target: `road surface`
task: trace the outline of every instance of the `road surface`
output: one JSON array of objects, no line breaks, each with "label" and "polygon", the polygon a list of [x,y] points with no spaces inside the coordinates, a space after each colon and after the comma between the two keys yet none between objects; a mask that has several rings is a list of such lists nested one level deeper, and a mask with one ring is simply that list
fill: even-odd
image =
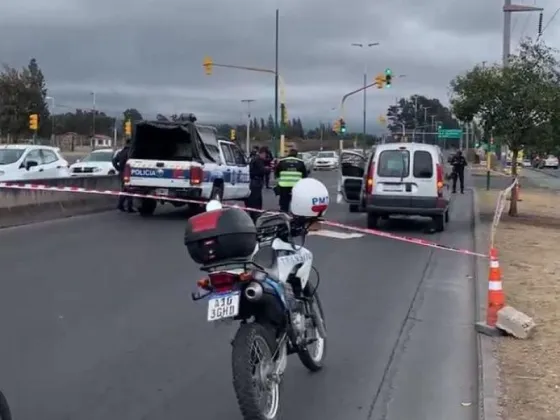
[{"label": "road surface", "polygon": [[[231,385],[230,343],[234,328],[207,324],[205,303],[192,303],[190,294],[201,275],[182,244],[185,213],[174,211],[148,218],[114,212],[85,216],[0,231],[0,241],[5,244],[0,255],[0,332],[0,386],[13,405],[14,419],[69,420],[219,420],[241,420]],[[473,420],[476,416],[476,372],[473,292],[471,258],[460,255],[373,236],[348,240],[308,237],[308,246],[314,253],[322,278],[320,291],[325,308],[329,336],[326,369],[313,375],[307,372],[296,357],[292,357],[285,379],[282,420],[333,420]],[[470,195],[457,195],[451,213],[452,221],[446,232],[426,237],[457,247],[472,248]],[[393,221],[381,228],[410,236],[423,236],[423,225],[413,220]],[[365,226],[364,215],[347,213],[346,206],[332,204],[328,214],[334,220]],[[332,172],[318,175],[330,189],[333,203],[336,178]],[[273,201],[270,190],[266,201]]]}]

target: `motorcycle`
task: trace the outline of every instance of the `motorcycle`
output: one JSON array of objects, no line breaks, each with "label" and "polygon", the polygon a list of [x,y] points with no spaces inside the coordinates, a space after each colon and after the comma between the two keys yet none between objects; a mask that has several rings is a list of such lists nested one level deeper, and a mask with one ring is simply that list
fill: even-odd
[{"label": "motorcycle", "polygon": [[[191,295],[194,301],[208,299],[207,321],[214,322],[233,320],[241,321],[232,343],[232,364],[233,384],[239,407],[245,420],[274,420],[278,418],[280,403],[280,387],[287,364],[287,356],[295,353],[306,368],[313,372],[321,371],[326,353],[326,330],[324,314],[318,292],[320,276],[313,264],[313,253],[303,246],[308,229],[318,221],[317,217],[292,217],[285,214],[272,214],[259,217],[253,227],[256,231],[256,243],[249,258],[218,259],[216,263],[206,263],[200,268],[209,275],[197,283],[199,290]],[[206,209],[211,212],[221,209],[221,203],[211,200]],[[302,245],[295,245],[294,238],[302,238]],[[312,272],[316,274],[315,286],[310,281]],[[215,255],[221,251],[216,247],[210,254]],[[237,250],[244,241],[236,240]],[[207,227],[209,218],[204,223]]]},{"label": "motorcycle", "polygon": [[10,409],[6,398],[4,394],[0,391],[0,420],[12,420],[12,417]]}]

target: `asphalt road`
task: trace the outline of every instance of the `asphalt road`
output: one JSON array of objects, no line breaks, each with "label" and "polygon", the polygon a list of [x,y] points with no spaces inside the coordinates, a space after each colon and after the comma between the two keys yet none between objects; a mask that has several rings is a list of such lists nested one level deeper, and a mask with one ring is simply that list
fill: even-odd
[{"label": "asphalt road", "polygon": [[[205,303],[193,303],[189,297],[200,274],[181,243],[186,214],[175,211],[157,214],[153,219],[113,212],[1,230],[0,283],[0,386],[12,404],[16,420],[36,419],[47,420],[185,420],[241,420],[232,389],[229,342],[235,328],[207,324]],[[321,293],[327,318],[329,352],[325,370],[315,374],[308,373],[296,357],[292,357],[285,379],[282,419],[328,420],[449,420],[473,420],[476,416],[476,372],[472,259],[465,256],[373,236],[350,240],[310,237],[307,244],[314,253],[317,267],[322,274]],[[426,237],[456,247],[472,248],[470,195],[456,195],[448,231]],[[390,221],[381,228],[410,236],[425,236],[418,220]],[[331,204],[329,218],[365,227],[364,215],[347,213],[346,206]],[[318,175],[331,190],[333,203],[336,178],[331,172]]]}]

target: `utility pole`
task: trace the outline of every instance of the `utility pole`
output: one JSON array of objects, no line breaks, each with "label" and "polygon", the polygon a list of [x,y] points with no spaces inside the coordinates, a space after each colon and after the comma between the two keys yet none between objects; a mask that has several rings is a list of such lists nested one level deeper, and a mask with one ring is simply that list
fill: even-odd
[{"label": "utility pole", "polygon": [[246,152],[248,156],[250,153],[250,134],[251,116],[251,112],[250,107],[252,102],[256,102],[255,101],[254,99],[244,99],[240,101],[247,104],[247,110],[246,141]]},{"label": "utility pole", "polygon": [[275,106],[274,113],[275,129],[274,138],[272,146],[272,152],[275,157],[279,154],[279,140],[280,136],[278,120],[279,96],[279,9],[276,9],[275,18],[275,100],[274,98]]},{"label": "utility pole", "polygon": [[55,104],[55,98],[51,96],[47,96],[46,99],[51,101],[51,106],[49,110],[51,122],[51,146],[55,146],[55,136],[54,132],[55,124],[55,118],[54,114]]},{"label": "utility pole", "polygon": [[92,150],[95,150],[96,132],[95,134],[96,126],[95,128],[96,118],[96,93],[92,91],[91,93],[92,97],[92,105],[93,103],[92,112],[92,145],[91,143]]},{"label": "utility pole", "polygon": [[425,139],[427,123],[427,110],[431,108],[432,107],[428,107],[424,106],[423,108],[424,112],[424,124],[422,132],[422,143],[425,143]]},{"label": "utility pole", "polygon": [[[367,127],[367,90],[366,86],[368,85],[367,66],[367,59],[364,63],[363,86],[364,87],[363,92],[363,138],[365,143]],[[363,49],[381,45],[379,42],[373,42],[371,43],[352,43],[351,46],[356,47]]]}]

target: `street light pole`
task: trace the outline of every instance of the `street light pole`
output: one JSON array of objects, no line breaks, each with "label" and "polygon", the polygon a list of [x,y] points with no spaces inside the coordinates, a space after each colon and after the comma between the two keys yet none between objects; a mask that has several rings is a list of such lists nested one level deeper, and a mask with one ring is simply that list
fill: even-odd
[{"label": "street light pole", "polygon": [[96,126],[95,128],[96,118],[96,93],[92,91],[91,93],[92,97],[92,106],[93,104],[92,111],[92,146],[91,144],[93,151],[95,148],[95,144],[96,136],[95,132]]},{"label": "street light pole", "polygon": [[246,152],[248,156],[250,152],[250,134],[251,116],[251,112],[250,107],[251,103],[256,101],[253,99],[244,99],[240,101],[247,104],[247,113],[246,144]]},{"label": "street light pole", "polygon": [[279,100],[279,9],[276,9],[275,18],[275,76],[274,113],[274,119],[275,123],[274,132],[274,138],[272,146],[274,156],[278,155],[279,147],[279,143],[278,145],[280,135],[279,134],[278,116]]},{"label": "street light pole", "polygon": [[425,143],[425,139],[426,131],[425,127],[427,126],[427,110],[431,108],[432,107],[429,107],[423,106],[424,112],[424,127],[422,133],[422,143]]},{"label": "street light pole", "polygon": [[51,101],[50,117],[51,119],[51,146],[55,146],[54,141],[54,135],[55,119],[54,115],[55,103],[55,98],[51,96],[47,96],[46,99]]},{"label": "street light pole", "polygon": [[[367,122],[367,91],[366,86],[368,85],[367,74],[367,59],[364,64],[363,84],[364,88],[363,93],[363,138],[365,143],[366,132],[367,130],[366,124]],[[371,43],[366,43],[368,44],[360,43],[352,43],[351,46],[354,47],[358,47],[363,49],[370,48],[375,46],[379,46],[381,44],[378,42]]]}]

